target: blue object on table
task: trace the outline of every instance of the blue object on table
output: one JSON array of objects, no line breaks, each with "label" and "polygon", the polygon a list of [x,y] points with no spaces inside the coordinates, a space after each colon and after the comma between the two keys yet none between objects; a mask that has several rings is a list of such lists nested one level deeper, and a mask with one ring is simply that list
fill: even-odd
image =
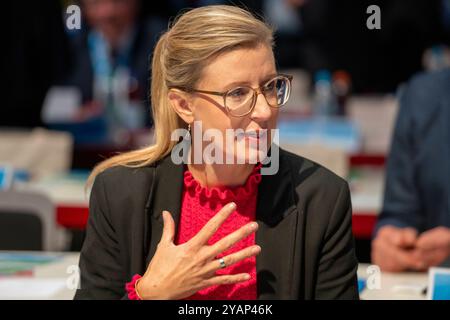
[{"label": "blue object on table", "polygon": [[53,262],[62,259],[63,255],[58,253],[43,253],[39,254],[27,253],[19,253],[17,252],[13,253],[1,252],[0,255],[0,261],[16,261],[34,263],[44,263]]},{"label": "blue object on table", "polygon": [[14,181],[26,182],[30,180],[30,172],[26,170],[21,169],[18,169],[14,170]]},{"label": "blue object on table", "polygon": [[281,120],[278,125],[280,142],[282,146],[283,143],[300,145],[314,143],[318,143],[333,148],[339,148],[349,152],[354,152],[360,148],[361,140],[361,136],[358,128],[355,123],[347,119],[341,118],[329,118],[325,119],[315,118],[307,118],[305,119]]},{"label": "blue object on table", "polygon": [[28,171],[21,169],[14,169],[13,167],[9,166],[0,166],[0,190],[7,190],[12,188],[14,183],[17,182],[24,182],[29,181],[30,177],[30,173]]},{"label": "blue object on table", "polygon": [[358,278],[358,292],[360,293],[365,289],[366,283],[366,279],[362,279]]},{"label": "blue object on table", "polygon": [[38,266],[61,260],[63,256],[58,253],[25,253],[15,252],[0,252],[0,277],[7,276],[11,276],[20,275],[24,273],[32,273],[34,268]]},{"label": "blue object on table", "polygon": [[435,268],[431,273],[432,281],[429,290],[431,289],[431,300],[450,300],[450,269],[440,268]]},{"label": "blue object on table", "polygon": [[6,190],[10,188],[12,184],[13,176],[13,171],[11,167],[3,166],[1,167],[0,168],[0,190]]}]

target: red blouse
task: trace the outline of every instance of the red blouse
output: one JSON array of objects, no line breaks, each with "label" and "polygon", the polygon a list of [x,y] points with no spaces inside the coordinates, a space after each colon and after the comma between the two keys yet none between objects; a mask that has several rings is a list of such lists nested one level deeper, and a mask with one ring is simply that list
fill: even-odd
[{"label": "red blouse", "polygon": [[[220,227],[214,235],[209,239],[208,244],[210,245],[255,219],[258,185],[261,180],[260,168],[262,164],[257,164],[243,186],[234,187],[216,187],[210,188],[201,186],[199,182],[195,180],[190,171],[184,170],[184,186],[182,198],[182,206],[178,232],[175,240],[175,244],[181,244],[191,239],[223,206],[232,201],[236,203],[236,209]],[[249,300],[257,298],[256,283],[256,257],[249,257],[223,269],[219,269],[215,274],[219,275],[228,274],[249,273],[251,277],[248,281],[228,285],[212,286],[201,290],[185,300],[220,299],[224,300],[229,299]],[[218,255],[217,259],[255,244],[255,233],[252,234],[238,242],[232,247]]]}]

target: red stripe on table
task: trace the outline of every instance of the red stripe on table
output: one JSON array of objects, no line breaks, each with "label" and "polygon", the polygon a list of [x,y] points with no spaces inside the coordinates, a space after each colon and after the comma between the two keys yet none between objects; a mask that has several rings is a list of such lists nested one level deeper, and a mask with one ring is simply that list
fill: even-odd
[{"label": "red stripe on table", "polygon": [[70,206],[65,205],[63,206],[57,206],[57,223],[62,226],[67,228],[76,229],[85,229],[86,227],[89,211],[88,207]]},{"label": "red stripe on table", "polygon": [[377,219],[377,215],[370,213],[357,213],[352,215],[352,227],[355,238],[364,239],[370,239]]}]

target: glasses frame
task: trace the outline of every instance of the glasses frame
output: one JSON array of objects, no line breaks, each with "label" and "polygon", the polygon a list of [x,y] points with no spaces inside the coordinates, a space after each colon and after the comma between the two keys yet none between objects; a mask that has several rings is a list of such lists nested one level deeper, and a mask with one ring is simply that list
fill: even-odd
[{"label": "glasses frame", "polygon": [[[257,100],[257,96],[261,93],[264,97],[268,105],[273,108],[279,108],[285,104],[288,100],[290,96],[291,88],[291,82],[294,76],[285,74],[279,74],[266,82],[261,86],[255,88],[248,86],[238,86],[223,92],[202,90],[184,87],[170,87],[170,89],[177,89],[191,93],[193,92],[198,93],[210,94],[212,95],[221,96],[223,99],[223,106],[227,111],[228,114],[235,117],[242,117],[247,115],[251,113],[255,107]],[[237,89],[243,87],[250,88],[253,92],[253,98],[252,96],[253,101],[251,106],[248,112],[239,115],[233,114],[233,112],[227,107],[226,102],[226,96],[231,92]],[[289,87],[288,96],[285,102],[281,105],[273,106],[268,102],[266,97],[264,93],[260,90],[269,83],[273,81],[278,78],[282,78],[286,79]]]}]

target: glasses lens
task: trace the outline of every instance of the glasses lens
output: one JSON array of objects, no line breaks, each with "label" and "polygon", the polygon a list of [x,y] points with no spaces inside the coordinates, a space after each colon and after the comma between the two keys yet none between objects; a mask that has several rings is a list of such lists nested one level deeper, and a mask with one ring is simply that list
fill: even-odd
[{"label": "glasses lens", "polygon": [[[237,116],[242,116],[248,114],[251,110],[254,101],[254,91],[251,87],[247,87],[239,87],[229,91],[225,97],[225,106],[232,115]],[[273,107],[281,107],[288,101],[290,93],[290,80],[284,76],[278,76],[264,85],[262,92],[264,95],[268,104]]]},{"label": "glasses lens", "polygon": [[228,92],[225,98],[225,106],[228,108],[229,112],[236,116],[243,115],[249,112],[252,106],[253,94],[253,90],[248,87],[238,87]]},{"label": "glasses lens", "polygon": [[282,77],[277,77],[265,85],[263,89],[264,94],[268,103],[273,107],[279,107],[283,105],[288,101],[290,90],[290,86],[289,79]]}]

